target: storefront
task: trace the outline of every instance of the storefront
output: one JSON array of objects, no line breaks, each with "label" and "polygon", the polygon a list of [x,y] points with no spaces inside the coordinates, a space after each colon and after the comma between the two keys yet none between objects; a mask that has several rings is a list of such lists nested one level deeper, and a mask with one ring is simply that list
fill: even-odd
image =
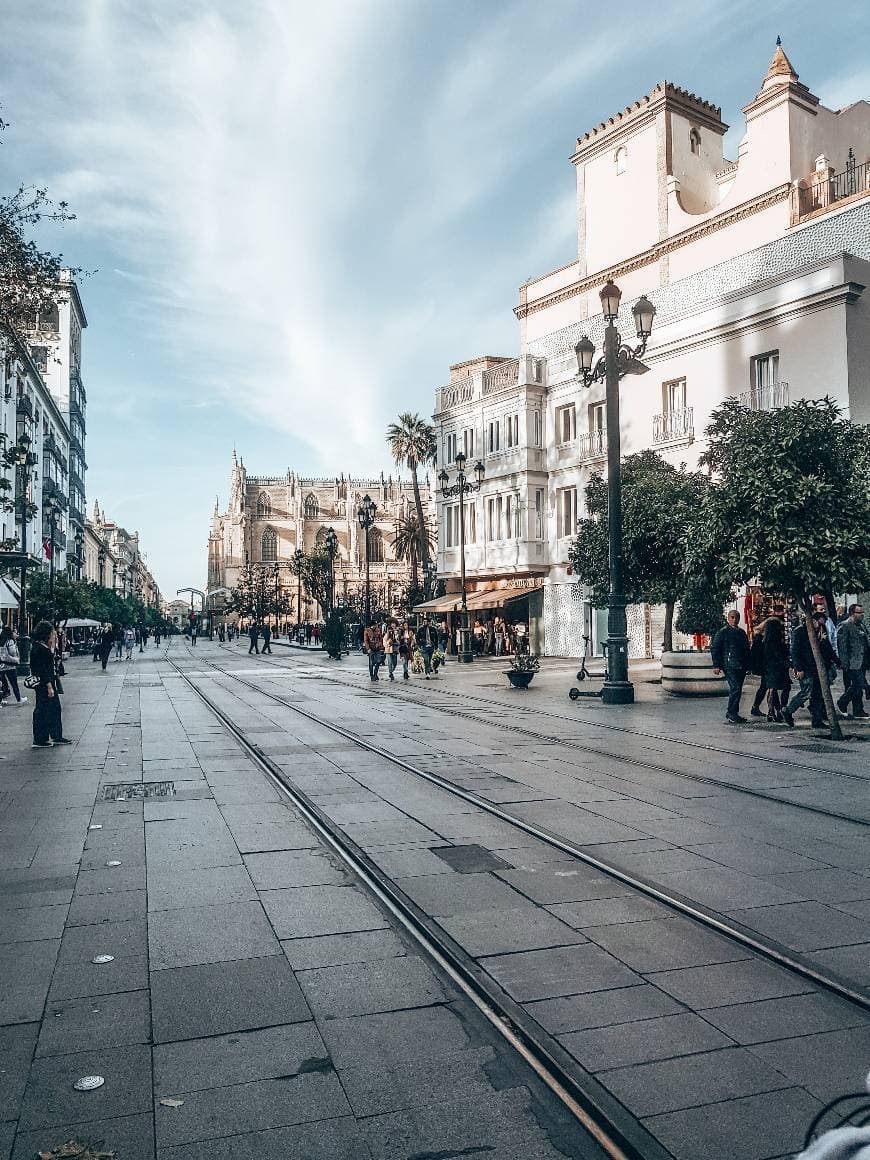
[{"label": "storefront", "polygon": [[[531,652],[541,652],[543,605],[543,577],[511,577],[492,581],[469,581],[466,590],[466,602],[470,628],[478,650],[488,655],[495,652],[494,632],[499,621],[504,621],[513,636],[527,637]],[[457,633],[461,622],[461,593],[453,592],[417,605],[413,610],[415,615],[432,617],[447,630],[449,638],[449,652],[456,652]]]}]

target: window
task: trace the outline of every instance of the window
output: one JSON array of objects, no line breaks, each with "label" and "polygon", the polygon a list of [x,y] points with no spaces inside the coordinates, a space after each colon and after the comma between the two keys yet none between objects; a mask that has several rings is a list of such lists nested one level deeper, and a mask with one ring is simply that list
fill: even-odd
[{"label": "window", "polygon": [[369,561],[379,563],[383,562],[385,557],[383,535],[377,527],[371,527],[368,532],[367,550],[369,553]]},{"label": "window", "polygon": [[544,537],[544,489],[540,488],[536,488],[534,493],[535,501],[535,538],[541,541]]},{"label": "window", "polygon": [[620,175],[624,174],[626,169],[627,151],[624,146],[620,146],[616,151],[614,159],[616,174]]},{"label": "window", "polygon": [[475,434],[474,429],[469,428],[463,430],[462,434],[463,450],[468,460],[475,455]]},{"label": "window", "polygon": [[589,433],[602,432],[606,431],[606,404],[602,402],[589,405],[588,414]]},{"label": "window", "polygon": [[558,407],[555,414],[556,420],[556,436],[557,444],[564,444],[572,442],[576,435],[576,411],[574,403]]},{"label": "window", "polygon": [[533,412],[533,446],[539,448],[543,446],[543,430],[542,413],[537,410]]},{"label": "window", "polygon": [[487,434],[487,454],[494,454],[500,451],[500,436],[501,426],[499,420],[492,420],[488,423]]},{"label": "window", "polygon": [[505,538],[510,539],[519,539],[520,535],[520,509],[519,496],[515,494],[509,494],[505,499]]},{"label": "window", "polygon": [[304,519],[309,520],[315,520],[319,518],[319,505],[316,497],[313,493],[309,493],[304,502]]},{"label": "window", "polygon": [[446,463],[452,465],[455,461],[457,453],[457,434],[454,432],[448,434],[446,440]]},{"label": "window", "polygon": [[47,371],[48,355],[48,348],[40,345],[35,345],[30,348],[31,354],[34,362],[41,375]]},{"label": "window", "polygon": [[556,491],[557,509],[557,534],[559,539],[576,534],[577,514],[577,498],[576,487],[561,488]]},{"label": "window", "polygon": [[259,494],[257,501],[256,508],[257,518],[271,518],[272,512],[272,503],[270,494],[264,491]]},{"label": "window", "polygon": [[[445,518],[445,547],[450,548],[458,547],[460,542],[460,516],[459,503],[444,508]],[[474,503],[466,503],[464,515],[465,521],[465,544],[476,542],[476,511]]]},{"label": "window", "polygon": [[752,375],[753,381],[751,385],[760,389],[776,385],[779,381],[779,354],[778,349],[755,357],[752,361]]},{"label": "window", "polygon": [[663,413],[668,414],[685,411],[687,402],[686,379],[684,378],[664,383],[662,388],[663,394]]},{"label": "window", "polygon": [[503,501],[501,496],[491,496],[487,498],[487,506],[486,510],[487,516],[486,525],[487,541],[493,541],[503,539],[502,530]]},{"label": "window", "polygon": [[273,562],[277,560],[277,535],[274,529],[270,527],[264,530],[261,539],[261,560],[264,562]]},{"label": "window", "polygon": [[505,422],[506,444],[507,448],[517,447],[519,444],[519,432],[518,428],[519,420],[519,415],[506,416]]},{"label": "window", "polygon": [[689,133],[689,137],[690,149],[693,154],[700,154],[700,148],[701,140],[700,133],[694,126]]}]

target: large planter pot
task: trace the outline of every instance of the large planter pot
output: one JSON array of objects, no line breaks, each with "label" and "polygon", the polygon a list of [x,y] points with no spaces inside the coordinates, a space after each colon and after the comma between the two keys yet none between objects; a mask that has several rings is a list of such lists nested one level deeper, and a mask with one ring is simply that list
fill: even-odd
[{"label": "large planter pot", "polygon": [[715,676],[713,669],[710,653],[706,651],[673,652],[662,652],[661,660],[662,668],[662,689],[672,695],[683,696],[720,696],[728,694],[728,688],[724,676]]},{"label": "large planter pot", "polygon": [[506,674],[511,685],[515,688],[525,689],[529,686],[535,674],[532,672],[513,670],[507,670]]}]

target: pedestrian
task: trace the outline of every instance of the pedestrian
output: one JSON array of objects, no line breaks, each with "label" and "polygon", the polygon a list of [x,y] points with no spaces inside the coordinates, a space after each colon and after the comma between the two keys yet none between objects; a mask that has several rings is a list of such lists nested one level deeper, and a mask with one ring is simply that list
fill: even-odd
[{"label": "pedestrian", "polygon": [[305,626],[305,642],[306,646],[310,646],[312,640],[313,626],[309,621]]},{"label": "pedestrian", "polygon": [[130,661],[132,658],[132,653],[135,642],[135,633],[132,626],[127,626],[124,632],[124,637],[125,657],[126,661]]},{"label": "pedestrian", "polygon": [[761,709],[761,704],[769,690],[765,680],[764,642],[763,631],[764,623],[762,622],[753,631],[749,660],[749,672],[760,678],[759,686],[754,697],[750,712],[751,717],[760,717],[764,715]]},{"label": "pedestrian", "polygon": [[399,655],[403,668],[403,679],[406,680],[410,679],[409,666],[416,644],[415,634],[407,622],[404,622],[398,635]]},{"label": "pedestrian", "polygon": [[749,666],[750,646],[745,632],[739,628],[740,614],[735,610],[730,610],[727,615],[727,623],[716,634],[712,643],[711,650],[714,672],[717,676],[724,672],[729,691],[729,695],[725,718],[728,723],[735,724],[745,723],[746,719],[739,715],[740,699],[744,682]]},{"label": "pedestrian", "polygon": [[99,646],[99,654],[102,666],[102,671],[106,670],[108,661],[115,641],[116,631],[112,625],[106,625],[100,637]]},{"label": "pedestrian", "polygon": [[384,650],[386,655],[388,670],[388,675],[390,682],[395,680],[394,672],[398,664],[400,654],[399,634],[393,626],[389,626],[383,637]]},{"label": "pedestrian", "polygon": [[449,633],[446,619],[442,619],[439,623],[437,631],[438,645],[438,649],[446,655],[446,652],[449,640]]},{"label": "pedestrian", "polygon": [[54,628],[48,621],[40,621],[33,630],[30,663],[32,676],[38,680],[33,717],[33,748],[47,748],[54,744],[72,744],[63,734],[60,698],[63,688],[56,669],[55,651],[57,638]]},{"label": "pedestrian", "polygon": [[248,629],[249,645],[249,656],[252,652],[259,656],[259,649],[258,642],[260,633],[258,625],[256,621],[252,621]]},{"label": "pedestrian", "polygon": [[313,642],[315,647],[320,647],[321,633],[321,626],[318,624],[314,624],[312,631],[312,636]]},{"label": "pedestrian", "polygon": [[149,629],[144,625],[140,625],[139,630],[139,652],[141,653],[145,651],[145,647],[147,643],[149,634]]},{"label": "pedestrian", "polygon": [[271,655],[272,652],[270,643],[271,641],[271,628],[268,622],[264,623],[262,628],[263,644],[262,653],[265,654],[267,653]]},{"label": "pedestrian", "polygon": [[384,644],[383,637],[380,627],[375,621],[365,628],[363,641],[365,650],[368,655],[368,664],[371,681],[379,681],[378,671],[383,661],[383,650]]},{"label": "pedestrian", "polygon": [[115,627],[115,658],[116,662],[121,660],[123,652],[125,635],[122,627],[120,624]]},{"label": "pedestrian", "polygon": [[431,664],[432,656],[437,644],[437,635],[432,625],[427,619],[423,621],[416,634],[416,640],[422,654],[424,662],[425,679],[429,680],[432,669]]},{"label": "pedestrian", "polygon": [[783,722],[782,710],[790,688],[789,671],[790,656],[785,630],[784,617],[775,613],[762,624],[763,657],[762,686],[767,689],[768,722]]},{"label": "pedestrian", "polygon": [[2,693],[0,699],[4,704],[11,691],[17,704],[27,703],[27,698],[22,696],[20,692],[17,677],[17,670],[20,659],[17,643],[17,635],[14,628],[6,625],[0,633],[0,683],[2,683]]},{"label": "pedestrian", "polygon": [[864,710],[863,699],[865,678],[864,673],[870,657],[870,641],[863,622],[864,610],[860,604],[851,604],[848,610],[848,618],[838,629],[839,658],[843,670],[844,692],[837,702],[840,712],[845,713],[851,704],[853,719],[867,718],[869,714]]},{"label": "pedestrian", "polygon": [[[819,728],[830,724],[826,719],[818,671],[806,623],[801,623],[795,630],[792,642],[792,662],[796,678],[800,685],[799,690],[782,711],[783,719],[790,728],[794,726],[793,714],[809,701],[812,728]],[[826,628],[827,614],[823,609],[814,613],[811,620],[823,665],[827,668],[832,664],[834,655]]]}]

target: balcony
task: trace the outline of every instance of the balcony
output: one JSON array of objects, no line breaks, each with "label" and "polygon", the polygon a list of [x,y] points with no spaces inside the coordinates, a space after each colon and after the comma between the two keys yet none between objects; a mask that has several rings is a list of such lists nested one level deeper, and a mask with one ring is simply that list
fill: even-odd
[{"label": "balcony", "polygon": [[84,529],[85,521],[85,516],[83,511],[82,511],[71,503],[69,504],[69,518],[71,523],[75,524]]},{"label": "balcony", "polygon": [[740,404],[752,411],[767,411],[789,406],[789,382],[778,382],[758,387],[754,387],[740,396]]},{"label": "balcony", "polygon": [[870,162],[858,164],[852,148],[850,148],[844,169],[838,173],[828,163],[826,158],[820,157],[816,169],[807,180],[794,183],[791,190],[791,223],[795,224],[808,217],[823,213],[840,204],[870,195]]},{"label": "balcony", "polygon": [[519,360],[509,360],[483,373],[482,378],[482,392],[485,397],[517,384],[519,375]]},{"label": "balcony", "polygon": [[33,418],[33,407],[31,399],[26,395],[22,395],[17,398],[16,411],[17,415],[21,416],[25,416],[32,420]]},{"label": "balcony", "polygon": [[607,429],[596,429],[579,436],[578,447],[580,463],[588,463],[607,458]]},{"label": "balcony", "polygon": [[658,445],[676,443],[691,443],[694,439],[693,414],[693,408],[689,407],[684,409],[670,411],[655,415],[653,419],[653,443]]}]

